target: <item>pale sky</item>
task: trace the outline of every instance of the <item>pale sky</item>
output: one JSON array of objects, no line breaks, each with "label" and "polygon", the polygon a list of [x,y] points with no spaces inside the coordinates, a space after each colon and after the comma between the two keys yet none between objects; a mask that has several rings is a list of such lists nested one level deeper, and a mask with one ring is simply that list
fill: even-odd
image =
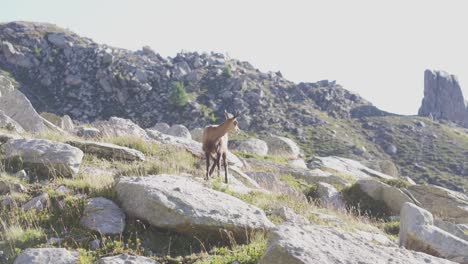
[{"label": "pale sky", "polygon": [[218,0],[75,0],[0,0],[0,22],[19,20],[47,22],[53,23],[99,42],[118,47],[136,50],[147,44],[163,56],[173,56],[180,51],[214,51],[228,54],[233,58],[248,61],[263,71],[281,71],[284,77],[295,82],[313,82],[324,79],[335,80],[349,90],[355,91],[381,109],[400,114],[416,114],[423,95],[423,73],[426,68],[445,70],[458,76],[461,85],[466,98],[468,91],[468,39],[467,34],[468,18],[466,1],[400,0],[387,1],[371,0],[337,0],[309,1],[243,0],[230,1]]}]

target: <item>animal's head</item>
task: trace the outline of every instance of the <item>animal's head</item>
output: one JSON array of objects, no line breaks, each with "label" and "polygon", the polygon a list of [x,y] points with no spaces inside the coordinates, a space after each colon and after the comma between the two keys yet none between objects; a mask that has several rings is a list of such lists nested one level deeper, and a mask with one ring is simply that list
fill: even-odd
[{"label": "animal's head", "polygon": [[237,117],[241,114],[238,112],[237,111],[234,115],[229,113],[225,110],[225,116],[226,122],[228,125],[229,126],[228,131],[231,132],[237,132],[240,130],[238,126],[238,124]]}]

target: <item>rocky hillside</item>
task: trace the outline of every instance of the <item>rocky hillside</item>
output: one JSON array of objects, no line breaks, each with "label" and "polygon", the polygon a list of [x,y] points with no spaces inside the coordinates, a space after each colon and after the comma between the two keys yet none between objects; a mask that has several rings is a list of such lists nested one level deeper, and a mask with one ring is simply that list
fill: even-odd
[{"label": "rocky hillside", "polygon": [[[167,126],[161,125],[146,130],[129,120],[116,117],[78,126],[66,115],[57,126],[38,115],[34,108],[25,108],[22,114],[14,111],[2,112],[0,135],[0,262],[20,264],[64,263],[96,264],[103,263],[231,264],[338,263],[468,263],[468,197],[464,194],[433,185],[417,185],[409,178],[401,179],[370,168],[357,161],[336,156],[314,157],[307,165],[301,158],[300,148],[290,139],[274,135],[264,141],[259,139],[238,140],[235,151],[228,156],[229,169],[228,184],[215,175],[206,181],[201,143],[191,139],[200,137],[195,132],[191,134],[181,125]],[[2,89],[2,99],[13,105],[27,105],[28,99],[16,90]],[[25,129],[20,125],[26,122],[37,126]],[[40,132],[25,132],[38,127]]]},{"label": "rocky hillside", "polygon": [[[224,109],[241,111],[240,126],[245,132],[237,139],[244,139],[252,136],[265,139],[271,134],[285,136],[297,141],[308,162],[315,156],[340,156],[359,160],[370,167],[397,175],[408,176],[419,183],[433,183],[461,191],[468,188],[467,169],[468,136],[466,130],[450,123],[440,124],[428,118],[394,115],[380,110],[358,95],[346,90],[335,82],[325,80],[314,83],[293,83],[284,78],[280,72],[263,73],[247,62],[238,61],[220,54],[179,53],[174,58],[164,58],[146,46],[136,52],[99,44],[53,25],[27,22],[13,22],[0,25],[0,68],[13,85],[25,94],[39,113],[52,113],[59,116],[68,115],[76,122],[91,122],[116,116],[130,119],[145,129],[159,123],[182,124],[192,130],[222,120]],[[438,93],[431,93],[425,101],[434,101]],[[187,91],[179,97],[173,95],[176,89]],[[441,104],[447,104],[447,100],[441,100]]]}]

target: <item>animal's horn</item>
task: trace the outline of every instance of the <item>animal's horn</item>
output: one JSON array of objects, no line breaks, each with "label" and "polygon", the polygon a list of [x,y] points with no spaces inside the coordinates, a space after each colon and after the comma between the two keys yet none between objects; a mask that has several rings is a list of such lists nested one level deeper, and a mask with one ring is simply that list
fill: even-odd
[{"label": "animal's horn", "polygon": [[241,113],[238,111],[236,111],[234,115],[236,118],[240,116]]}]

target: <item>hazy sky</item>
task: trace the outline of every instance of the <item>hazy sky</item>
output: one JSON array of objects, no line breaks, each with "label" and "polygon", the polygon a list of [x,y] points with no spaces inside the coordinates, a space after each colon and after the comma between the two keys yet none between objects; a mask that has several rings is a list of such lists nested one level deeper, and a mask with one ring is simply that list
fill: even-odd
[{"label": "hazy sky", "polygon": [[98,42],[135,50],[147,44],[164,56],[172,56],[181,50],[192,51],[214,51],[228,54],[232,57],[248,61],[263,71],[281,71],[284,77],[296,82],[326,79],[335,80],[347,89],[357,92],[383,110],[404,114],[416,114],[423,95],[423,73],[426,68],[443,69],[458,76],[465,95],[468,95],[468,41],[467,32],[468,18],[466,14],[468,2],[460,0],[434,1],[430,0],[382,1],[374,0],[364,1],[358,0],[288,1],[238,0],[234,1],[212,0],[78,0],[0,0],[0,22],[19,20],[50,22],[69,29]]}]

